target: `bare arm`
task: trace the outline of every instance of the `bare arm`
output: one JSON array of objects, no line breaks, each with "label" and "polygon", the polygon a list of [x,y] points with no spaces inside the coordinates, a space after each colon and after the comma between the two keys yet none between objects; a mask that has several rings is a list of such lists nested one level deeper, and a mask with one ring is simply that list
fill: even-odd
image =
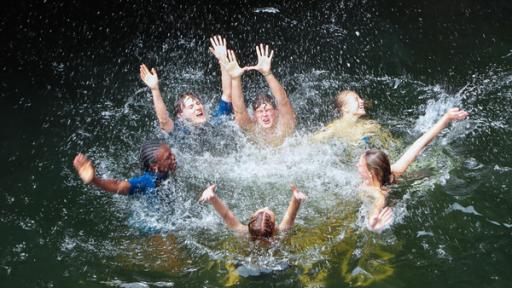
[{"label": "bare arm", "polygon": [[252,120],[249,115],[244,99],[242,88],[242,82],[241,77],[246,69],[240,68],[236,58],[235,53],[231,50],[229,50],[227,59],[221,63],[231,78],[232,98],[232,103],[235,116],[235,120],[239,127],[245,130],[251,129],[253,124]]},{"label": "bare arm", "polygon": [[80,177],[85,184],[92,184],[103,190],[107,192],[125,195],[130,191],[131,185],[128,181],[123,180],[107,179],[102,179],[96,176],[94,165],[93,166],[92,162],[84,155],[80,153],[74,158],[73,165]]},{"label": "bare arm", "polygon": [[232,212],[220,199],[215,193],[216,187],[215,184],[209,186],[203,193],[199,201],[202,202],[207,202],[211,203],[217,212],[223,219],[226,225],[232,230],[239,233],[246,234],[249,232],[247,226],[241,224],[237,218]]},{"label": "bare arm", "polygon": [[306,196],[301,192],[294,186],[292,186],[292,196],[289,203],[286,213],[281,222],[279,226],[279,231],[285,231],[290,229],[293,225],[297,214],[300,207],[301,202],[306,199]]},{"label": "bare arm", "polygon": [[369,207],[367,222],[367,228],[372,231],[378,231],[388,225],[392,223],[393,219],[393,214],[391,208],[385,206],[386,202],[385,197],[378,189],[367,189],[365,197],[370,198],[371,203],[371,207]]},{"label": "bare arm", "polygon": [[286,134],[292,134],[295,128],[296,122],[296,116],[290,101],[288,97],[286,92],[277,79],[273,74],[272,74],[265,77],[268,84],[272,92],[276,99],[277,108],[279,112],[279,122],[278,124],[281,130],[286,132]]},{"label": "bare arm", "polygon": [[174,127],[174,122],[169,116],[166,105],[163,100],[159,88],[158,81],[158,76],[156,71],[153,67],[150,72],[145,64],[140,65],[140,75],[141,79],[151,90],[153,98],[153,102],[155,111],[159,122],[160,128],[167,133],[171,133]]},{"label": "bare arm", "polygon": [[211,38],[210,37],[210,41],[212,45],[209,49],[211,53],[218,59],[221,70],[222,100],[227,102],[231,102],[232,98],[231,77],[222,64],[223,61],[226,61],[227,53],[227,46],[226,39],[218,35]]},{"label": "bare arm", "polygon": [[248,67],[248,69],[253,70],[253,69],[259,71],[264,76],[271,91],[276,100],[277,109],[279,114],[279,120],[278,124],[281,131],[283,131],[287,134],[291,134],[295,130],[296,118],[295,113],[289,100],[287,93],[280,83],[271,71],[271,63],[273,55],[273,50],[269,50],[269,46],[261,44],[255,48],[256,50],[258,58],[258,63],[256,66]]},{"label": "bare arm", "polygon": [[379,212],[375,214],[369,216],[368,223],[368,229],[372,231],[378,232],[393,222],[393,212],[391,208],[389,207],[385,207],[378,210]]},{"label": "bare arm", "polygon": [[464,111],[457,108],[451,108],[437,123],[411,145],[401,157],[400,159],[391,166],[391,170],[395,177],[399,177],[405,172],[408,167],[416,158],[422,151],[444,128],[446,128],[451,121],[460,120],[464,119],[468,114],[468,113]]}]

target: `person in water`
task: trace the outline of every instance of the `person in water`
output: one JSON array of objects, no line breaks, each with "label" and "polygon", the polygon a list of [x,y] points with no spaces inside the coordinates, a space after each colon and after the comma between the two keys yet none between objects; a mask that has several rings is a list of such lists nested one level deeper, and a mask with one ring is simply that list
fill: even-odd
[{"label": "person in water", "polygon": [[[140,78],[150,89],[152,93],[154,107],[159,123],[161,129],[168,134],[179,132],[178,134],[188,135],[191,129],[195,127],[202,126],[210,120],[214,120],[221,116],[232,114],[231,93],[231,77],[221,64],[222,92],[221,99],[211,118],[207,114],[203,105],[198,96],[191,92],[187,92],[180,94],[174,105],[174,115],[177,120],[173,121],[170,117],[159,88],[159,79],[155,68],[150,69],[143,63],[140,67]],[[218,61],[226,61],[226,39],[219,36],[215,36],[210,39],[212,46],[209,48],[212,54],[216,57]]]},{"label": "person in water", "polygon": [[[292,135],[295,129],[296,121],[296,116],[290,101],[286,92],[271,70],[271,65],[273,54],[273,50],[269,50],[269,46],[261,44],[256,49],[258,60],[257,65],[240,68],[234,52],[230,50],[226,61],[221,62],[232,78],[232,94],[233,108],[236,122],[240,128],[255,138],[256,142],[269,145],[277,146],[281,145],[288,136]],[[264,94],[258,95],[252,105],[253,111],[253,116],[249,115],[244,99],[242,88],[242,82],[241,78],[245,71],[256,70],[264,77],[275,99],[276,105],[270,95]]]},{"label": "person in water", "polygon": [[143,143],[140,152],[140,160],[142,165],[143,175],[139,177],[135,177],[128,180],[105,179],[99,178],[96,174],[95,168],[91,161],[82,153],[77,154],[73,162],[73,166],[84,183],[94,185],[107,192],[125,195],[141,194],[145,195],[153,191],[164,180],[168,178],[170,172],[174,172],[176,168],[176,161],[175,156],[168,145],[154,141]]},{"label": "person in water", "polygon": [[368,209],[367,226],[369,230],[378,231],[384,228],[392,222],[393,216],[392,209],[386,206],[386,199],[390,191],[388,186],[396,181],[423,150],[443,129],[447,127],[450,122],[465,119],[469,113],[457,108],[450,108],[438,122],[412,144],[400,158],[398,161],[391,165],[388,157],[385,152],[375,149],[368,150],[361,156],[357,165],[358,171],[363,181],[361,188],[363,201]]},{"label": "person in water", "polygon": [[383,146],[387,148],[388,144],[393,141],[391,135],[380,126],[376,121],[361,119],[362,116],[366,115],[365,102],[355,91],[349,90],[342,90],[336,97],[336,107],[340,114],[340,118],[335,120],[320,131],[313,135],[312,140],[319,142],[327,141],[333,139],[341,139],[355,145],[362,143],[369,147],[370,143],[375,144],[372,138],[376,137],[382,142]]},{"label": "person in water", "polygon": [[276,226],[275,214],[267,207],[258,210],[251,216],[248,225],[242,225],[233,213],[220,199],[215,193],[216,187],[215,184],[208,187],[203,193],[199,201],[211,203],[217,212],[223,219],[225,223],[231,230],[240,235],[249,235],[251,240],[269,240],[278,233],[288,230],[293,226],[297,213],[300,207],[301,202],[305,200],[307,196],[302,193],[294,186],[292,186],[292,196],[286,213],[279,226]]}]

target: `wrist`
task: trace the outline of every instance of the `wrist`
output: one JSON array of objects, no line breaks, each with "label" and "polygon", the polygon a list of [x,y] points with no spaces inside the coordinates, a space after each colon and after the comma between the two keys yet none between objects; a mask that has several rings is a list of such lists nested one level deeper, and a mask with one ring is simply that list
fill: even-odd
[{"label": "wrist", "polygon": [[272,71],[269,71],[265,73],[264,72],[260,73],[265,77],[269,76],[273,74]]},{"label": "wrist", "polygon": [[447,114],[445,114],[442,118],[442,120],[446,126],[447,125],[451,122],[450,116]]},{"label": "wrist", "polygon": [[150,90],[153,92],[158,92],[159,91],[159,87],[157,86],[155,87],[150,87]]}]

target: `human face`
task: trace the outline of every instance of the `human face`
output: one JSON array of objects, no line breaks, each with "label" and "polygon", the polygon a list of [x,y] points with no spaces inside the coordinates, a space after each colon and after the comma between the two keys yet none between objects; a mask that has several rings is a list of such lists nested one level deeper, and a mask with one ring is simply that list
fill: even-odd
[{"label": "human face", "polygon": [[256,108],[255,115],[257,123],[257,124],[264,128],[269,128],[273,127],[276,116],[276,110],[271,104],[265,103]]},{"label": "human face", "polygon": [[168,145],[162,144],[159,149],[157,153],[157,155],[155,163],[155,168],[156,172],[174,172],[176,169],[176,161],[175,156],[170,149]]},{"label": "human face", "polygon": [[356,116],[361,116],[366,114],[364,106],[364,100],[360,98],[359,94],[354,93],[350,93],[350,94],[346,96],[344,101],[343,110],[344,114],[350,114]]},{"label": "human face", "polygon": [[197,98],[191,97],[186,97],[183,102],[182,107],[182,111],[179,115],[179,117],[193,124],[200,124],[206,122],[207,118],[202,104]]},{"label": "human face", "polygon": [[357,164],[358,171],[360,175],[360,176],[364,182],[371,182],[372,176],[371,178],[371,174],[368,168],[366,160],[365,155],[361,155],[361,156]]},{"label": "human face", "polygon": [[261,212],[262,212],[266,213],[270,215],[271,219],[272,222],[275,223],[275,215],[273,211],[272,211],[267,207],[263,207],[265,208],[262,208],[256,211],[254,214],[255,215]]}]

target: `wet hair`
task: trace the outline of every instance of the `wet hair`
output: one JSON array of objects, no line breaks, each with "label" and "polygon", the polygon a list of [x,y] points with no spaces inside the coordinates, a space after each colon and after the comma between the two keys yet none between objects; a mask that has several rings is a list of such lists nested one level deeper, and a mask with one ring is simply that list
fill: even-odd
[{"label": "wet hair", "polygon": [[268,104],[272,106],[274,108],[276,108],[273,97],[267,94],[262,94],[264,93],[257,95],[256,98],[252,104],[253,111],[254,111],[264,104]]},{"label": "wet hair", "polygon": [[386,153],[380,150],[376,149],[370,149],[365,151],[364,155],[366,162],[367,167],[370,172],[377,178],[381,186],[386,186],[392,184],[394,181],[394,176],[391,171],[390,161]]},{"label": "wet hair", "polygon": [[191,98],[194,100],[200,100],[198,96],[192,92],[184,92],[179,95],[174,105],[174,116],[176,117],[183,112],[183,106],[185,105],[184,102],[186,98]]},{"label": "wet hair", "polygon": [[337,109],[340,113],[342,113],[342,109],[345,104],[345,101],[348,96],[352,94],[354,94],[358,95],[357,92],[356,92],[352,90],[344,90],[340,92],[339,92],[336,97],[335,100],[335,105]]},{"label": "wet hair", "polygon": [[155,163],[158,155],[158,152],[161,146],[165,144],[157,140],[149,140],[151,141],[147,141],[141,146],[140,153],[140,161],[142,168],[143,172],[146,172],[151,171],[151,165]]},{"label": "wet hair", "polygon": [[275,222],[271,220],[271,215],[267,212],[261,211],[252,215],[249,221],[248,226],[249,233],[252,240],[267,240],[272,237],[274,232],[275,226]]}]

